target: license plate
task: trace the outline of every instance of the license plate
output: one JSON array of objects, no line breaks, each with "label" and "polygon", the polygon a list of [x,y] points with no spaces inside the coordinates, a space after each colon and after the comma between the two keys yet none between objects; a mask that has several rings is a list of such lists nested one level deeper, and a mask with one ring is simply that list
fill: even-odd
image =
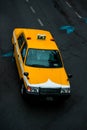
[{"label": "license plate", "polygon": [[53,97],[46,97],[46,100],[49,101],[53,101]]}]

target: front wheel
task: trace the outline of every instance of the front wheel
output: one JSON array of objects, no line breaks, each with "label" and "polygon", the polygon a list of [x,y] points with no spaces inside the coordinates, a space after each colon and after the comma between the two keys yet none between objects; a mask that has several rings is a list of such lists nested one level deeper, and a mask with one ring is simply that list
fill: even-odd
[{"label": "front wheel", "polygon": [[23,98],[25,97],[24,85],[24,83],[21,83],[20,92]]}]

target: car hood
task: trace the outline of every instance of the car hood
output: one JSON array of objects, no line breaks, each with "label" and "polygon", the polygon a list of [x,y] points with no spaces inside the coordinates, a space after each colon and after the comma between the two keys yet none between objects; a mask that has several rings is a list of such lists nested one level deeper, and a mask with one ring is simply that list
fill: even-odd
[{"label": "car hood", "polygon": [[40,85],[41,84],[47,85],[47,83],[49,87],[49,83],[52,87],[52,85],[55,86],[59,84],[64,85],[69,85],[69,83],[67,75],[65,70],[62,66],[62,68],[41,68],[29,67],[25,67],[25,72],[28,72],[29,74],[29,82],[28,80],[29,84],[33,85],[38,84]]}]

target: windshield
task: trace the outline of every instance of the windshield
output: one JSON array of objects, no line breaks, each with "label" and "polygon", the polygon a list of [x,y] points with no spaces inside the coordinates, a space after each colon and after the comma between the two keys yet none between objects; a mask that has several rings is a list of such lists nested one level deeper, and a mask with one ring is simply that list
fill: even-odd
[{"label": "windshield", "polygon": [[56,50],[49,50],[35,49],[28,49],[28,52],[26,58],[25,64],[28,66],[36,67],[51,68],[58,68],[62,67],[62,62],[58,51]]}]

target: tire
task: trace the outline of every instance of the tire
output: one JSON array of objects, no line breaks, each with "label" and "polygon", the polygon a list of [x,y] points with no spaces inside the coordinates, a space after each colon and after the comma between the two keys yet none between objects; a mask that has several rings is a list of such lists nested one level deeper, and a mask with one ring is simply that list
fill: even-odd
[{"label": "tire", "polygon": [[20,92],[21,95],[24,99],[26,96],[24,88],[24,83],[21,83]]}]

